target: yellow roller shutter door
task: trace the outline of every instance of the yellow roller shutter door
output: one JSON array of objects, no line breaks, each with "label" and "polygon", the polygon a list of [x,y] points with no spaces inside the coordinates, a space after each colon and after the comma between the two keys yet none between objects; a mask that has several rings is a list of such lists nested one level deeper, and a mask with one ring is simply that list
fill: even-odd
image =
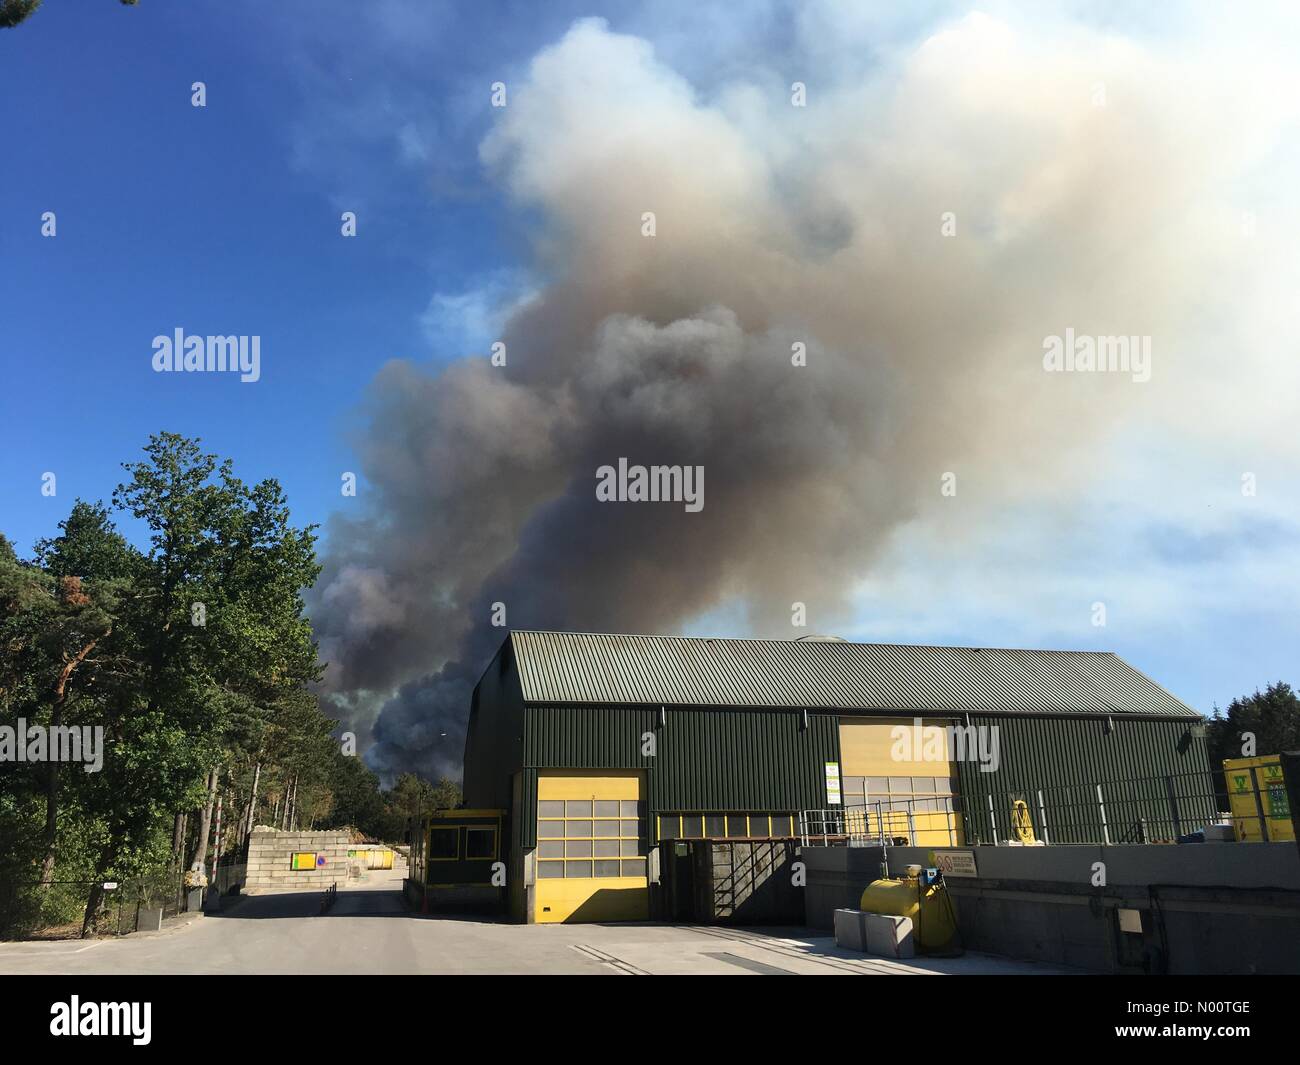
[{"label": "yellow roller shutter door", "polygon": [[646,795],[644,773],[638,771],[541,771],[538,782],[538,820],[534,918],[538,923],[648,920],[649,913]]}]

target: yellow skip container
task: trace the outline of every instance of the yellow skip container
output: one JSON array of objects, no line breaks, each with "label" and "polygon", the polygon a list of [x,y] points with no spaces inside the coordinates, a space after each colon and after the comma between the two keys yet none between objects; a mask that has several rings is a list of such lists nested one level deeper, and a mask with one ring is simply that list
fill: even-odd
[{"label": "yellow skip container", "polygon": [[919,877],[906,877],[895,879],[879,879],[868,885],[861,897],[859,907],[864,912],[910,918],[920,951],[928,953],[944,952],[955,947],[956,932],[951,905],[941,883],[922,886]]},{"label": "yellow skip container", "polygon": [[1235,835],[1238,841],[1293,841],[1296,837],[1279,754],[1224,760],[1223,766]]}]

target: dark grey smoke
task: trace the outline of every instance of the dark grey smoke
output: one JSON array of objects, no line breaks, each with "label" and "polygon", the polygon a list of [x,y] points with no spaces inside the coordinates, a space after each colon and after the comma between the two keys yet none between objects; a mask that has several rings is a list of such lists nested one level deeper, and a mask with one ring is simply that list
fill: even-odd
[{"label": "dark grey smoke", "polygon": [[[781,87],[745,88],[708,107],[641,42],[585,21],[537,58],[481,150],[486,168],[522,206],[540,218],[534,270],[546,283],[506,324],[507,367],[467,358],[434,373],[402,361],[383,367],[366,401],[361,516],[340,516],[330,528],[330,552],[313,610],[336,703],[354,729],[374,728],[370,762],[383,772],[458,773],[471,689],[504,633],[490,624],[494,602],[505,604],[509,626],[662,633],[723,605],[741,604],[753,633],[792,637],[791,604],[806,603],[812,627],[831,628],[891,534],[925,517],[960,531],[1004,498],[1068,499],[1095,441],[1151,395],[1123,377],[1063,380],[1042,372],[1043,337],[1063,331],[1155,336],[1157,360],[1176,351],[1175,337],[1215,262],[1212,241],[1186,247],[1186,207],[1218,170],[1232,126],[1182,101],[1191,81],[1137,49],[1116,52],[1084,33],[1043,45],[982,16],[958,22],[878,74],[816,87],[815,106],[793,108]],[[704,466],[704,507],[597,502],[595,470],[622,457],[633,463]],[[1108,92],[1125,103],[1101,116],[1087,93],[1104,53]],[[956,472],[958,497],[941,496],[941,477]],[[641,235],[645,211],[655,212],[657,235]],[[793,344],[806,345],[807,366],[792,366]],[[941,233],[946,211],[956,215],[956,236]]]}]

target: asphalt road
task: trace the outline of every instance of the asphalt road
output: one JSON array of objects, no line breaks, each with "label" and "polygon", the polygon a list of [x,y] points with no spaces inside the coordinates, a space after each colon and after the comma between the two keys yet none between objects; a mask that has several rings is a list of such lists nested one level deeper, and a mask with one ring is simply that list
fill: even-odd
[{"label": "asphalt road", "polygon": [[335,906],[326,916],[319,913],[320,893],[290,893],[229,900],[220,914],[184,918],[155,933],[100,940],[0,944],[0,974],[493,974],[824,974],[1052,973],[1048,967],[971,954],[961,958],[895,962],[839,950],[829,938],[808,935],[806,929],[766,930],[647,924],[623,925],[516,925],[477,919],[424,916],[407,911],[400,892],[400,871],[339,892]]}]

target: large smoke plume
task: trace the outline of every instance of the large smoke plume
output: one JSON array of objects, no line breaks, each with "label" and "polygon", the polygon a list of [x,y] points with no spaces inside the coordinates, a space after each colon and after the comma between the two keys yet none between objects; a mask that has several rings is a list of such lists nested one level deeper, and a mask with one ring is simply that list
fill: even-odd
[{"label": "large smoke plume", "polygon": [[[740,610],[754,634],[792,637],[791,603],[806,603],[813,628],[831,628],[887,541],[913,521],[949,522],[954,534],[1008,500],[1068,496],[1089,472],[1088,455],[1118,426],[1185,402],[1200,367],[1188,309],[1218,306],[1222,270],[1241,268],[1232,211],[1220,193],[1252,150],[1265,106],[1240,94],[1228,104],[1193,65],[1077,29],[1033,39],[993,19],[971,15],[894,58],[837,63],[832,85],[814,69],[755,74],[703,99],[642,41],[584,21],[536,57],[480,148],[487,177],[506,190],[530,228],[537,292],[505,322],[506,367],[470,356],[435,370],[398,360],[375,379],[360,440],[365,515],[337,518],[313,612],[336,702],[356,728],[373,722],[372,764],[384,772],[458,773],[471,689],[504,633],[491,625],[492,603],[505,604],[509,626],[662,633],[722,607]],[[1044,374],[1043,338],[1065,331],[1154,338],[1153,383],[1135,385],[1129,376]],[[705,507],[597,502],[595,470],[624,456],[634,463],[704,466]],[[807,107],[791,105],[790,81],[807,83]],[[957,497],[940,495],[944,473],[957,474]],[[654,212],[656,236],[642,236],[643,213]],[[792,364],[794,344],[807,345],[806,366]]]}]

